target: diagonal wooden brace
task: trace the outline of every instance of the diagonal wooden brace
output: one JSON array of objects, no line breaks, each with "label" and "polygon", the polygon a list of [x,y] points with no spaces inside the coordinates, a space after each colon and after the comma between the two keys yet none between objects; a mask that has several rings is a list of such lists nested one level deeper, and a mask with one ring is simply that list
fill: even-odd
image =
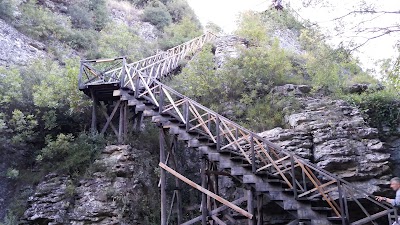
[{"label": "diagonal wooden brace", "polygon": [[221,197],[204,188],[185,177],[166,165],[160,161],[159,165],[161,168],[167,171],[181,180],[196,189],[225,205],[239,213],[244,216],[250,219],[254,216],[236,205]]}]

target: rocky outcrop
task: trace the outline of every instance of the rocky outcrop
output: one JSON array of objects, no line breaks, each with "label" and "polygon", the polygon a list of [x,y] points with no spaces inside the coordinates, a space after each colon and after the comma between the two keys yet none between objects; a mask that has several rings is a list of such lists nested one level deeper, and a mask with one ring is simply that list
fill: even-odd
[{"label": "rocky outcrop", "polygon": [[22,34],[13,27],[9,25],[4,21],[0,19],[0,66],[22,65],[26,65],[31,61],[38,58],[44,58],[46,55],[45,49],[45,45],[26,36]]},{"label": "rocky outcrop", "polygon": [[141,21],[141,15],[143,10],[140,10],[132,6],[130,3],[111,0],[107,2],[108,9],[112,20],[118,23],[124,24],[129,27],[135,30],[140,37],[147,41],[155,41],[158,37],[158,31],[156,27],[150,23]]},{"label": "rocky outcrop", "polygon": [[237,50],[241,47],[248,47],[248,43],[249,44],[247,40],[234,35],[227,35],[229,36],[224,36],[220,37],[216,40],[214,44],[215,52],[215,56],[216,64],[218,68],[222,66],[225,62],[227,58],[234,58],[239,56],[239,51]]},{"label": "rocky outcrop", "polygon": [[388,173],[390,172],[389,163],[390,155],[385,147],[384,143],[378,138],[378,129],[369,127],[361,115],[358,109],[341,100],[334,100],[327,97],[313,97],[309,95],[310,89],[305,86],[289,85],[276,87],[271,93],[278,96],[285,96],[292,95],[301,103],[302,109],[297,112],[286,116],[286,121],[289,129],[277,128],[261,133],[261,135],[279,145],[285,149],[293,152],[307,159],[321,167],[341,177],[360,185],[365,184],[363,188],[372,193],[380,190],[381,184],[386,183]]},{"label": "rocky outcrop", "polygon": [[157,176],[154,169],[157,165],[154,157],[149,152],[133,149],[128,146],[107,146],[101,154],[99,159],[95,161],[86,177],[78,181],[74,181],[68,176],[59,176],[55,174],[48,175],[43,182],[38,185],[34,195],[28,199],[28,208],[25,212],[24,217],[24,224],[72,224],[76,225],[91,224],[102,224],[106,225],[117,224],[143,224],[143,221],[149,220],[154,214],[158,214],[157,209],[158,202],[151,200],[157,198]]}]

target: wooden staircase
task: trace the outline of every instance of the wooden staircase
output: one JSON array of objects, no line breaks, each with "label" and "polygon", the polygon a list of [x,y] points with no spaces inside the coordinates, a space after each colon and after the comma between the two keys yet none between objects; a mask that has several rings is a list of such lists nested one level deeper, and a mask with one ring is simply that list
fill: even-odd
[{"label": "wooden staircase", "polygon": [[[229,175],[242,184],[250,193],[246,204],[247,210],[243,210],[234,202],[228,202],[217,195],[207,190],[202,174],[202,187],[185,178],[177,172],[179,168],[171,169],[165,159],[163,145],[160,141],[161,190],[162,196],[161,225],[167,224],[165,192],[165,171],[203,192],[202,207],[205,207],[206,197],[211,197],[224,204],[224,210],[232,210],[234,216],[221,214],[222,208],[212,209],[202,208],[202,216],[180,224],[194,224],[202,220],[202,224],[231,224],[235,221],[248,220],[249,224],[264,224],[261,218],[260,207],[253,204],[254,195],[261,196],[279,206],[294,218],[288,224],[323,225],[334,224],[391,224],[397,216],[396,209],[389,205],[375,201],[374,197],[356,188],[351,184],[260,137],[256,134],[240,126],[163,84],[159,80],[171,73],[187,55],[194,54],[206,43],[215,39],[215,35],[209,33],[171,49],[134,63],[127,63],[125,58],[82,61],[79,82],[80,89],[94,100],[93,111],[96,116],[95,107],[101,102],[114,102],[115,106],[111,113],[104,112],[107,121],[102,130],[103,134],[110,125],[120,139],[127,134],[128,124],[127,114],[131,111],[137,118],[150,117],[162,132],[167,131],[188,147],[197,151],[204,160],[217,166],[218,172]],[[102,71],[96,68],[96,64],[113,63],[116,67]],[[112,120],[119,108],[119,130],[112,126]],[[362,214],[354,214],[350,204],[355,206]],[[94,117],[92,124],[97,123]],[[359,199],[366,200],[367,204]]]}]

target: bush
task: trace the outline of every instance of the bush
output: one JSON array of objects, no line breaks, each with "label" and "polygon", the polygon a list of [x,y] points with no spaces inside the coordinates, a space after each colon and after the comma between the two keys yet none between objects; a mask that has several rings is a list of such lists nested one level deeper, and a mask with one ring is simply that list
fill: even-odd
[{"label": "bush", "polygon": [[200,22],[197,18],[194,12],[187,2],[184,0],[174,0],[167,3],[166,4],[167,9],[171,16],[174,23],[177,23],[181,21],[185,18],[188,18],[199,25],[200,27]]},{"label": "bush", "polygon": [[159,30],[163,30],[164,28],[172,23],[172,18],[170,14],[164,4],[160,2],[155,2],[157,3],[153,3],[153,5],[147,6],[144,10],[144,12],[142,18],[143,21],[148,22],[152,24],[158,28]]},{"label": "bush", "polygon": [[19,170],[18,170],[14,168],[8,168],[6,173],[6,177],[10,179],[17,179],[19,176]]},{"label": "bush", "polygon": [[265,45],[269,40],[267,27],[265,26],[265,22],[263,17],[260,13],[251,11],[247,11],[247,12],[242,13],[239,15],[238,22],[238,27],[236,31],[235,30],[235,34],[239,36],[247,39],[251,44],[259,46]]},{"label": "bush", "polygon": [[37,157],[36,160],[44,165],[42,166],[48,170],[55,170],[72,174],[76,173],[80,174],[85,171],[94,160],[96,156],[106,143],[101,135],[89,135],[85,133],[81,133],[76,139],[72,134],[60,134],[54,139],[48,137],[46,141],[47,142],[46,147],[42,149]]},{"label": "bush", "polygon": [[35,38],[48,41],[54,39],[61,39],[65,37],[68,33],[68,31],[71,27],[71,22],[66,16],[58,14],[52,12],[48,9],[36,4],[36,1],[31,0],[26,3],[22,5],[20,28],[24,32],[34,37]]},{"label": "bush", "polygon": [[176,46],[192,39],[201,35],[202,33],[201,27],[190,19],[188,18],[184,18],[181,22],[176,24],[172,24],[164,29],[164,34],[163,38],[160,42],[160,44],[161,48],[165,50]]},{"label": "bush", "polygon": [[136,60],[140,59],[149,54],[147,51],[151,48],[140,38],[140,37],[132,32],[126,25],[120,24],[109,24],[105,29],[100,32],[100,37],[98,41],[98,48],[99,56],[104,57],[109,57],[128,56],[129,59]]},{"label": "bush", "polygon": [[359,107],[367,120],[370,126],[377,128],[381,131],[384,131],[380,134],[384,134],[388,131],[390,133],[395,133],[400,124],[400,101],[396,91],[388,89],[384,90],[371,93],[366,92],[361,94],[355,94],[343,96],[344,99],[352,103],[356,106]]}]

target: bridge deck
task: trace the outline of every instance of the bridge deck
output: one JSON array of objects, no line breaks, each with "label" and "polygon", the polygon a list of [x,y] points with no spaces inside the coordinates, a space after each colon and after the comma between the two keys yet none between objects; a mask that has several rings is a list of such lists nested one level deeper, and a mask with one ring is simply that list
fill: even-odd
[{"label": "bridge deck", "polygon": [[84,87],[79,89],[82,91],[88,96],[91,98],[93,97],[92,94],[95,96],[98,101],[114,101],[119,99],[119,96],[113,96],[114,89],[115,90],[121,89],[120,88],[120,83],[118,82],[108,82],[110,83],[93,84],[87,85]]}]

